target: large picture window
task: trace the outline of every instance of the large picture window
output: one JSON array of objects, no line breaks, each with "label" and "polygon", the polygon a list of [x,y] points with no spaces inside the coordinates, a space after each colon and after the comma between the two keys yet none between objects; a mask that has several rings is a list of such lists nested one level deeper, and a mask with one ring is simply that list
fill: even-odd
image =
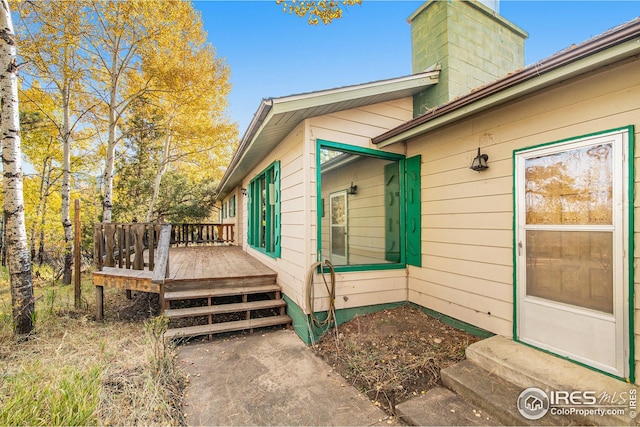
[{"label": "large picture window", "polygon": [[406,244],[405,227],[406,206],[405,199],[405,156],[322,141],[318,145],[319,242],[318,246],[322,259],[329,259],[338,269],[396,268],[406,262],[405,250]]},{"label": "large picture window", "polygon": [[248,191],[249,199],[248,203],[249,218],[248,243],[255,248],[271,256],[276,257],[280,257],[280,162],[274,162],[259,174],[250,182]]}]

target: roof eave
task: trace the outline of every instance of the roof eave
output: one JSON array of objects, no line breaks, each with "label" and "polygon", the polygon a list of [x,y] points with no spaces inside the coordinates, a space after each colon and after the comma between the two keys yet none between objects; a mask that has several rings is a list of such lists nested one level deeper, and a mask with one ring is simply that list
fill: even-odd
[{"label": "roof eave", "polygon": [[489,85],[480,88],[466,95],[435,108],[430,111],[380,135],[372,139],[372,143],[381,148],[399,142],[406,141],[419,135],[442,126],[524,95],[551,85],[569,77],[585,73],[589,71],[640,53],[640,18],[622,27],[619,31],[612,31],[602,36],[552,56],[547,59],[512,74]]},{"label": "roof eave", "polygon": [[[345,100],[361,98],[365,97],[372,93],[395,91],[410,87],[434,85],[438,81],[440,69],[433,70],[402,77],[384,80],[362,84],[289,96],[278,98],[274,98],[274,105],[278,105],[278,113],[298,110],[306,107],[310,104],[315,105],[321,105],[339,102]],[[391,89],[384,89],[386,87]]]},{"label": "roof eave", "polygon": [[215,201],[225,197],[230,189],[227,186],[236,167],[242,160],[256,132],[262,125],[266,117],[271,110],[273,103],[272,99],[263,99],[258,109],[254,115],[249,126],[245,132],[239,145],[216,190]]},{"label": "roof eave", "polygon": [[234,176],[238,166],[242,164],[247,154],[260,134],[274,116],[285,113],[323,105],[337,104],[346,100],[365,98],[373,94],[400,91],[416,87],[422,88],[436,84],[438,81],[440,69],[424,72],[402,77],[320,91],[277,98],[264,99],[260,105],[244,135],[227,169],[216,190],[216,200],[220,200],[226,196],[242,177]]}]

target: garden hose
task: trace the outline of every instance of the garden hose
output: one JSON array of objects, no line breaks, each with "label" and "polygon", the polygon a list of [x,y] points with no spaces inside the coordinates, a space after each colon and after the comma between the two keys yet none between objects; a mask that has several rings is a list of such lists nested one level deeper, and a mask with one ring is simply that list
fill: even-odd
[{"label": "garden hose", "polygon": [[[317,262],[311,265],[306,280],[306,308],[311,320],[310,329],[312,325],[315,330],[320,330],[321,333],[325,332],[330,327],[331,323],[336,324],[335,303],[335,272],[332,263],[327,259],[323,262]],[[319,320],[315,315],[315,309],[314,304],[315,294],[313,282],[313,272],[319,267],[329,298],[329,308],[327,312],[327,317],[323,320]],[[323,264],[328,267],[330,274],[330,285],[327,281],[324,269],[322,267]],[[312,332],[311,337],[315,336]]]}]

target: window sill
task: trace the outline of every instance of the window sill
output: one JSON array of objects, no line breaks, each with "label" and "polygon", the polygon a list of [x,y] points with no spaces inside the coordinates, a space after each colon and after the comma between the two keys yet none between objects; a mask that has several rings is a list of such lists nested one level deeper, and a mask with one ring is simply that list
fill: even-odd
[{"label": "window sill", "polygon": [[[408,268],[406,264],[399,264],[368,264],[360,265],[338,266],[334,266],[334,270],[336,273],[376,271],[383,270],[399,270]],[[327,272],[329,271],[327,267],[323,265],[323,271]]]},{"label": "window sill", "polygon": [[277,254],[273,252],[269,252],[265,250],[265,249],[261,247],[257,247],[250,244],[249,243],[249,247],[260,253],[265,255],[271,258],[276,259],[278,258]]}]

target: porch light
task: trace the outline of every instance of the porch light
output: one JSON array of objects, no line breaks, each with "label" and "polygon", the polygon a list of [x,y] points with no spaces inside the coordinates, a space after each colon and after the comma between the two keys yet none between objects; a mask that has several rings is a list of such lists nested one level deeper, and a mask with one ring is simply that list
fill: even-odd
[{"label": "porch light", "polygon": [[489,167],[487,163],[489,156],[486,154],[481,154],[480,147],[478,147],[478,152],[477,156],[473,159],[470,169],[474,170],[475,171],[482,171],[488,169]]},{"label": "porch light", "polygon": [[241,193],[243,196],[247,196],[247,189],[245,188],[241,188]]},{"label": "porch light", "polygon": [[350,187],[347,191],[348,194],[351,195],[356,195],[357,193],[357,185],[354,185],[352,181]]}]

